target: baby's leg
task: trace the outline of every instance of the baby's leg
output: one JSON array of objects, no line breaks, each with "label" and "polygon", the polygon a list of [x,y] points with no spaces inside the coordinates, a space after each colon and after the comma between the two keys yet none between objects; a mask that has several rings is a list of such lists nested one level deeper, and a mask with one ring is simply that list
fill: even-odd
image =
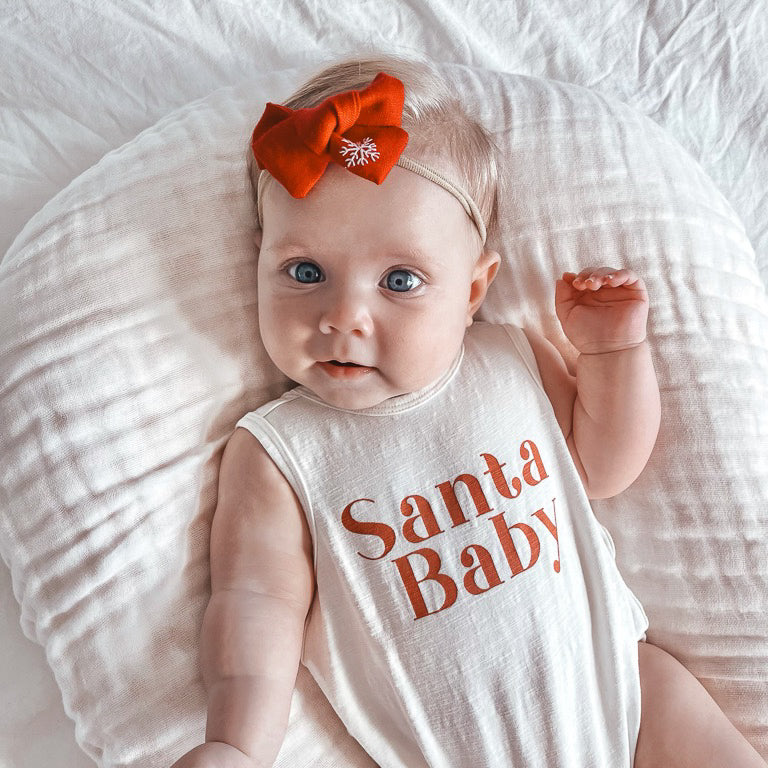
[{"label": "baby's leg", "polygon": [[640,642],[638,646],[641,689],[641,723],[635,757],[635,768],[762,768],[768,768],[756,751],[728,719],[700,682],[674,657],[650,643]]}]

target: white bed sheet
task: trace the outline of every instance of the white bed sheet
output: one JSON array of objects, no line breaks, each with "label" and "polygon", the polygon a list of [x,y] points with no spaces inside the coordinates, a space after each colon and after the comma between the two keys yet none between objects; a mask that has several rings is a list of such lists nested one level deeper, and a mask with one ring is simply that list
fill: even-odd
[{"label": "white bed sheet", "polygon": [[[369,47],[424,52],[433,58],[577,83],[625,101],[661,124],[697,159],[740,216],[755,249],[764,283],[768,276],[768,212],[764,179],[768,178],[768,76],[764,62],[768,43],[768,2],[736,0],[727,4],[686,0],[660,6],[623,0],[598,0],[586,6],[561,0],[544,4],[479,1],[469,13],[464,2],[315,3],[290,0],[277,4],[264,0],[171,3],[108,0],[98,3],[55,0],[6,0],[0,7],[0,44],[4,54],[0,72],[0,255],[4,253],[29,218],[60,190],[109,151],[121,145],[177,107],[264,70],[279,71],[288,81],[294,69]],[[79,749],[42,650],[23,636],[7,570],[0,566],[0,768],[36,768],[53,763],[64,768],[84,768],[93,764]]]}]

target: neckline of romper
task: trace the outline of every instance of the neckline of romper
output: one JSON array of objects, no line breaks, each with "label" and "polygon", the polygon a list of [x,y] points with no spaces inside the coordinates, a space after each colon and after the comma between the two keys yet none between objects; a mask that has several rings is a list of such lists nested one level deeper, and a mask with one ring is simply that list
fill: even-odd
[{"label": "neckline of romper", "polygon": [[319,398],[309,389],[301,385],[292,390],[295,394],[319,404],[329,409],[354,414],[370,416],[388,416],[410,410],[422,404],[436,395],[446,387],[456,374],[464,357],[464,343],[448,369],[437,379],[430,384],[417,391],[389,398],[374,406],[360,410],[342,408],[331,405]]}]

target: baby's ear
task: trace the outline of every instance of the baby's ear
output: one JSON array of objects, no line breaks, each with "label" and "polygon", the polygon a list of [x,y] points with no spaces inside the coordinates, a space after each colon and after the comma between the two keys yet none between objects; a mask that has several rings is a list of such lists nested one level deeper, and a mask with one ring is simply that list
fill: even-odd
[{"label": "baby's ear", "polygon": [[488,249],[484,249],[475,266],[475,275],[479,269],[486,274],[486,282],[485,288],[487,289],[493,281],[497,273],[501,263],[501,255],[496,251]]},{"label": "baby's ear", "polygon": [[467,318],[467,326],[471,325],[473,317],[485,298],[488,288],[495,277],[501,262],[500,253],[487,249],[482,252],[474,266],[472,276]]}]

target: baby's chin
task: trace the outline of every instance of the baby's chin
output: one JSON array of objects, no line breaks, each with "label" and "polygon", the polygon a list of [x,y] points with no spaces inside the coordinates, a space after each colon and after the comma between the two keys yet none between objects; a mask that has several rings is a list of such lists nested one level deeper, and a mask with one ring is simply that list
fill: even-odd
[{"label": "baby's chin", "polygon": [[360,411],[377,406],[391,398],[380,394],[353,392],[346,392],[340,391],[329,393],[320,393],[314,390],[310,387],[306,387],[317,397],[329,406],[354,411]]}]

